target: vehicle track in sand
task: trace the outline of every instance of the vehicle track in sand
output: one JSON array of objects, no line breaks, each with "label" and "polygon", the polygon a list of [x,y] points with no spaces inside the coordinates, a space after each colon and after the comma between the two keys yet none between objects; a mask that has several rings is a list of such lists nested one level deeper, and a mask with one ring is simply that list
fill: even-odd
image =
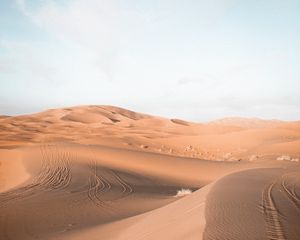
[{"label": "vehicle track in sand", "polygon": [[64,189],[68,187],[71,181],[72,177],[70,166],[70,159],[71,157],[69,152],[63,147],[56,145],[41,146],[41,150],[43,158],[43,162],[47,165],[45,166],[46,170],[39,177],[39,181],[45,190],[51,190]]},{"label": "vehicle track in sand", "polygon": [[297,196],[296,188],[299,184],[298,185],[294,182],[293,181],[294,179],[292,178],[296,175],[299,176],[300,174],[299,172],[292,172],[294,173],[290,173],[282,175],[281,186],[289,199],[294,205],[299,212],[300,210],[300,199],[298,195]]},{"label": "vehicle track in sand", "polygon": [[111,170],[111,174],[114,176],[118,183],[121,187],[122,189],[121,196],[117,198],[112,199],[111,201],[115,201],[126,197],[130,195],[134,192],[133,187],[124,180],[120,175],[120,174],[115,171]]},{"label": "vehicle track in sand", "polygon": [[[33,156],[31,157],[36,157],[40,160],[41,164],[40,168],[36,174],[32,176],[30,180],[17,188],[0,194],[0,238],[9,240],[12,239],[10,228],[10,222],[16,220],[10,211],[11,207],[12,206],[17,203],[19,206],[23,202],[37,196],[42,197],[47,192],[54,192],[63,190],[64,193],[66,193],[65,189],[69,186],[72,179],[72,176],[70,164],[71,154],[66,147],[56,144],[49,144],[45,145],[40,145],[39,148],[38,155]],[[24,232],[23,234],[31,239],[35,239],[37,237],[26,221],[21,221],[19,224],[19,233]],[[26,215],[26,213],[19,213],[24,214]]]},{"label": "vehicle track in sand", "polygon": [[105,211],[109,213],[113,213],[113,210],[109,205],[102,197],[103,194],[111,189],[111,187],[110,183],[98,175],[97,165],[94,161],[91,165],[90,163],[90,168],[89,183],[87,193],[89,199],[92,203],[98,207],[102,208]]},{"label": "vehicle track in sand", "polygon": [[286,238],[284,230],[279,218],[280,214],[274,202],[272,195],[272,189],[273,191],[275,184],[276,186],[276,182],[272,182],[266,186],[263,191],[262,196],[262,204],[264,216],[266,224],[266,228],[267,238],[271,240],[285,240],[288,238]]},{"label": "vehicle track in sand", "polygon": [[109,168],[102,167],[97,164],[97,155],[91,146],[90,151],[90,166],[89,164],[90,173],[89,180],[88,197],[95,205],[101,207],[106,211],[112,214],[116,214],[116,206],[114,208],[110,205],[117,201],[127,197],[133,193],[133,187],[124,180],[117,171],[113,170]]},{"label": "vehicle track in sand", "polygon": [[104,197],[104,194],[108,192],[112,189],[112,184],[102,176],[105,171],[108,171],[104,168],[98,167],[96,155],[93,150],[94,149],[90,148],[90,152],[91,156],[89,156],[89,170],[90,170],[88,189],[87,191],[88,199],[96,206],[103,209],[106,212],[111,215],[115,215],[116,214],[115,210]]},{"label": "vehicle track in sand", "polygon": [[0,193],[0,206],[3,206],[12,202],[32,197],[35,195],[40,194],[46,191],[53,190],[63,189],[67,187],[70,183],[72,178],[70,167],[70,153],[66,149],[61,146],[48,144],[46,145],[41,145],[39,150],[41,155],[41,167],[39,172],[34,176],[32,176],[31,180],[15,189],[2,193]]}]

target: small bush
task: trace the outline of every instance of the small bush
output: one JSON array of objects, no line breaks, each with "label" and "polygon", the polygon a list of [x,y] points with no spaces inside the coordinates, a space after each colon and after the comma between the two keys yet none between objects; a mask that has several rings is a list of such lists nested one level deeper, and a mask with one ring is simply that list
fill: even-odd
[{"label": "small bush", "polygon": [[277,160],[282,161],[286,161],[299,162],[299,158],[293,158],[288,155],[283,155],[279,157],[278,156]]},{"label": "small bush", "polygon": [[188,189],[180,189],[182,190],[177,190],[177,193],[175,197],[180,197],[188,195],[192,193],[192,190]]},{"label": "small bush", "polygon": [[278,156],[277,160],[282,161],[290,161],[291,159],[292,158],[288,155],[283,155],[279,157]]}]

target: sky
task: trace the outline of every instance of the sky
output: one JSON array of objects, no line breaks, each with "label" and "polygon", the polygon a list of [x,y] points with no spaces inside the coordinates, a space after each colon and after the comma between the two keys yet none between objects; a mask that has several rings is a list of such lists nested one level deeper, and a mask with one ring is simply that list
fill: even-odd
[{"label": "sky", "polygon": [[80,105],[114,105],[141,112],[173,118],[179,118],[195,121],[206,121],[229,116],[254,117],[269,119],[300,120],[300,0],[294,0],[184,0],[0,0],[0,115],[16,115],[36,112],[52,108]]}]

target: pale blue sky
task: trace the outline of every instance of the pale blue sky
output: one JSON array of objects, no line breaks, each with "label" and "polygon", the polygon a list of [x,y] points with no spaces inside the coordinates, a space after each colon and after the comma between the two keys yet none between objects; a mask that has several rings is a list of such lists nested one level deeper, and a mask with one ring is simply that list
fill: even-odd
[{"label": "pale blue sky", "polygon": [[137,0],[0,0],[0,114],[20,114],[40,111],[49,108],[88,104],[108,104],[168,117],[174,117],[197,121],[203,121],[228,116],[271,118],[290,120],[300,119],[300,1],[258,0],[239,1],[233,0],[188,0],[184,1],[174,0],[147,1]]}]

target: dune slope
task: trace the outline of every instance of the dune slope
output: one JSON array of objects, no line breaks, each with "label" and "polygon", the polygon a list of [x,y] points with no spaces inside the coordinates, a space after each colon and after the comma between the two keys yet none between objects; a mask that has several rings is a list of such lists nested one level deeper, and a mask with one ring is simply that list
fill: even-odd
[{"label": "dune slope", "polygon": [[252,119],[229,118],[209,123],[193,123],[178,119],[169,119],[143,114],[112,106],[81,106],[77,107],[50,110],[37,114],[0,118],[0,239],[64,239],[105,239],[109,240],[144,239],[296,239],[300,236],[300,122],[287,122]]}]

